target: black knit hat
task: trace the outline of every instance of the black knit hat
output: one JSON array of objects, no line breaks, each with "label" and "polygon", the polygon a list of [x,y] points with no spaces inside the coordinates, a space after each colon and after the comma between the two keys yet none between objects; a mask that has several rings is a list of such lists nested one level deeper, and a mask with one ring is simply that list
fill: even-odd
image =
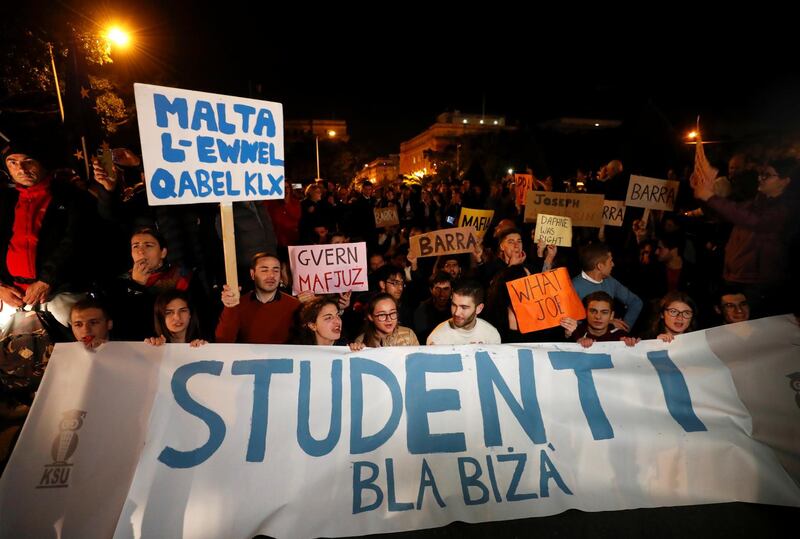
[{"label": "black knit hat", "polygon": [[46,168],[50,169],[60,164],[62,157],[59,152],[62,146],[58,137],[48,141],[39,140],[32,138],[19,136],[11,139],[10,142],[2,141],[2,150],[0,150],[4,166],[7,156],[14,154],[23,154],[34,159],[40,163]]}]

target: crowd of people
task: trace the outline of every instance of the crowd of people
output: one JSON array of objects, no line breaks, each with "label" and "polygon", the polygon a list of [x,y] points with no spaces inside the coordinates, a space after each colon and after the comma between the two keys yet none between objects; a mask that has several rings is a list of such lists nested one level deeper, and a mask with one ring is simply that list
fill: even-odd
[{"label": "crowd of people", "polygon": [[[410,185],[400,181],[377,186],[367,180],[350,186],[317,180],[302,191],[286,186],[284,199],[233,204],[241,291],[225,284],[217,206],[209,204],[148,207],[139,157],[129,150],[114,150],[114,173],[95,161],[91,182],[53,163],[39,145],[13,141],[2,155],[9,180],[0,190],[0,298],[7,325],[25,310],[36,310],[49,342],[79,341],[92,350],[109,340],[144,341],[156,347],[170,342],[198,346],[211,342],[367,347],[520,342],[577,342],[586,348],[598,341],[623,341],[633,347],[642,337],[668,341],[696,329],[797,310],[797,213],[794,209],[800,170],[795,159],[775,159],[759,163],[737,154],[729,162],[727,177],[682,179],[675,211],[645,213],[628,207],[621,227],[575,228],[570,249],[534,242],[533,224],[524,222],[524,208],[517,204],[514,177],[504,177],[485,185],[459,179]],[[318,296],[308,291],[293,297],[287,247],[296,245],[361,242],[367,245],[369,291]],[[564,317],[556,328],[522,334],[505,285],[512,280],[559,267],[566,267],[587,312],[584,321]],[[456,225],[462,208],[494,210],[493,223],[472,253],[416,258],[408,247],[411,236]],[[30,404],[38,380],[27,380],[8,363],[0,368],[3,413]],[[620,160],[610,161],[584,188],[612,200],[625,200],[629,178]],[[399,225],[375,228],[374,208],[396,207]],[[537,181],[534,189],[552,189],[552,180]]]}]

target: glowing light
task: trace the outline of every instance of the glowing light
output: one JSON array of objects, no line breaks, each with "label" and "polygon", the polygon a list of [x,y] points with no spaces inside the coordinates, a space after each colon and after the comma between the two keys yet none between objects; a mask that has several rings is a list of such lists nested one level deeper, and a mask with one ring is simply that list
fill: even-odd
[{"label": "glowing light", "polygon": [[697,138],[697,134],[698,135],[696,131],[692,131],[688,133],[687,138],[692,140]]},{"label": "glowing light", "polygon": [[123,48],[128,46],[130,42],[130,35],[125,31],[121,28],[117,26],[113,26],[107,30],[106,36],[109,41],[115,45]]},{"label": "glowing light", "polygon": [[508,171],[509,176],[510,174],[514,174],[512,173],[514,172],[512,168],[509,168]]},{"label": "glowing light", "polygon": [[337,134],[335,130],[328,130],[327,133],[328,136],[332,138],[336,136],[336,134]]}]

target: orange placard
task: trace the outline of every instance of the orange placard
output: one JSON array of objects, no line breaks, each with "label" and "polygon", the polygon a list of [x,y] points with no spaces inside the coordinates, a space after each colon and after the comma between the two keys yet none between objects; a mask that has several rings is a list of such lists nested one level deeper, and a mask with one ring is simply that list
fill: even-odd
[{"label": "orange placard", "polygon": [[516,173],[514,176],[516,187],[516,204],[519,206],[526,204],[526,192],[533,190],[534,182],[534,178],[532,174],[524,174]]},{"label": "orange placard", "polygon": [[569,317],[578,320],[586,317],[584,307],[573,286],[566,268],[558,268],[551,271],[531,275],[507,283],[507,287],[520,332],[526,333],[558,326],[562,317]]}]

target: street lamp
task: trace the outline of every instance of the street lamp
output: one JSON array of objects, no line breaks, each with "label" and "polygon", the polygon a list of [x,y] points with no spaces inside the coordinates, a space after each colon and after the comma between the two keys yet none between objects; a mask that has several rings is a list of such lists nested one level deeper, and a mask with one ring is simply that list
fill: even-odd
[{"label": "street lamp", "polygon": [[[320,173],[319,154],[319,136],[315,135],[316,159],[316,180],[321,179]],[[337,133],[333,130],[328,130],[326,134],[327,134],[329,138],[335,138]]]},{"label": "street lamp", "polygon": [[[131,41],[130,34],[119,26],[115,25],[105,30],[102,35],[109,43],[115,45],[120,48],[127,48]],[[52,43],[48,42],[48,50],[51,62],[51,66],[53,74],[54,84],[56,91],[62,123],[65,121],[64,108],[58,78]],[[71,42],[71,47],[74,49],[73,54],[81,54],[74,39]]]},{"label": "street lamp", "polygon": [[121,48],[127,48],[130,42],[130,35],[124,30],[118,26],[111,26],[106,32],[105,36],[108,41],[117,46]]}]

